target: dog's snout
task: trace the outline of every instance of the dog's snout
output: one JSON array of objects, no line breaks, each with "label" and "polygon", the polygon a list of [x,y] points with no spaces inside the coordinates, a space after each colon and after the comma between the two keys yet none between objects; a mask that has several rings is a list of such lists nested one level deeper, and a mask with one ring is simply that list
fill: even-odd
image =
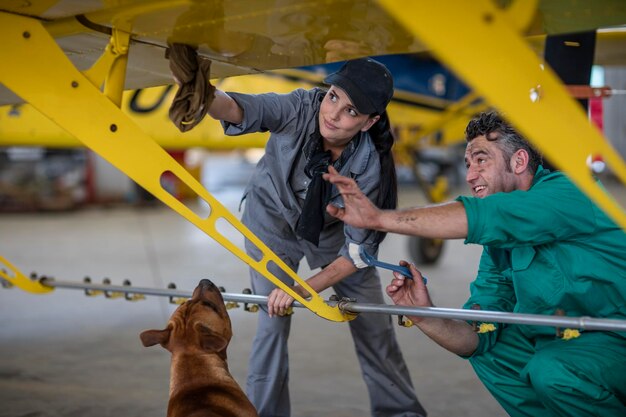
[{"label": "dog's snout", "polygon": [[222,301],[222,292],[225,292],[221,287],[217,287],[211,280],[207,279],[202,279],[194,291],[191,299],[200,299],[208,297],[212,297]]},{"label": "dog's snout", "polygon": [[199,284],[200,286],[205,287],[215,287],[215,285],[211,280],[207,279],[202,279]]}]

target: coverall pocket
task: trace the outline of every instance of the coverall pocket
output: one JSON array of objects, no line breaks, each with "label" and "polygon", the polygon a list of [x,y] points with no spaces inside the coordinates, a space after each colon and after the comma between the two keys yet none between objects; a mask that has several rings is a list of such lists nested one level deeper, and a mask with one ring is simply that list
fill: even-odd
[{"label": "coverall pocket", "polygon": [[522,271],[527,269],[534,258],[536,253],[535,249],[532,247],[519,247],[517,248],[513,248],[511,252],[511,263],[513,271]]},{"label": "coverall pocket", "polygon": [[511,256],[511,264],[513,277],[518,303],[522,310],[526,312],[538,312],[552,305],[558,298],[563,289],[563,280],[559,272],[557,265],[554,265],[554,261],[550,260],[538,253],[534,247],[521,247],[512,249]]}]

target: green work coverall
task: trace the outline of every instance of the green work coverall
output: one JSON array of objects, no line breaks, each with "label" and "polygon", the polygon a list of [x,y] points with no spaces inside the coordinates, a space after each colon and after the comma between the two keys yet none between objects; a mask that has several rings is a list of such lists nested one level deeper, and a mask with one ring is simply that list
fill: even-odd
[{"label": "green work coverall", "polygon": [[[566,315],[626,319],[626,234],[560,172],[552,173],[539,166],[530,190],[495,194],[484,198],[460,197],[456,199],[464,204],[468,220],[468,235],[465,243],[476,243],[484,246],[477,277],[471,285],[471,295],[464,307],[469,309],[477,303],[481,309],[521,313],[554,315],[559,309]],[[479,378],[511,416],[541,417],[546,416],[626,416],[626,335],[622,332],[582,331],[578,338],[558,338],[553,327],[497,324],[494,331],[479,334],[479,346],[469,359]]]}]

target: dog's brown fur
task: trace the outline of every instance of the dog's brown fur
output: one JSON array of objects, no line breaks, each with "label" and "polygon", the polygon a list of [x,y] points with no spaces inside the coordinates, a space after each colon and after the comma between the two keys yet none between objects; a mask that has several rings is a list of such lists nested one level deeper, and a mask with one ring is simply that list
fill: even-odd
[{"label": "dog's brown fur", "polygon": [[172,353],[170,381],[170,395],[167,417],[247,417],[258,416],[257,412],[228,370],[226,350],[232,336],[232,326],[220,291],[211,281],[203,279],[195,289],[192,298],[180,305],[172,315],[166,328],[162,330],[146,330],[139,335],[145,347],[159,344]]}]

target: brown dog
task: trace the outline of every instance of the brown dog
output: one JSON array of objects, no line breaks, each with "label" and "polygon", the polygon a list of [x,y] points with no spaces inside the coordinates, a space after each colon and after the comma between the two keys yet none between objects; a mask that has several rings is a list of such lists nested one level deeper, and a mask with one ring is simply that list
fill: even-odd
[{"label": "brown dog", "polygon": [[170,377],[170,394],[167,417],[245,417],[258,415],[255,409],[228,370],[226,350],[232,336],[231,323],[220,290],[209,280],[203,279],[195,289],[191,298],[179,306],[173,314],[165,330],[147,330],[139,334],[143,345],[147,347],[158,343],[172,353]]}]

